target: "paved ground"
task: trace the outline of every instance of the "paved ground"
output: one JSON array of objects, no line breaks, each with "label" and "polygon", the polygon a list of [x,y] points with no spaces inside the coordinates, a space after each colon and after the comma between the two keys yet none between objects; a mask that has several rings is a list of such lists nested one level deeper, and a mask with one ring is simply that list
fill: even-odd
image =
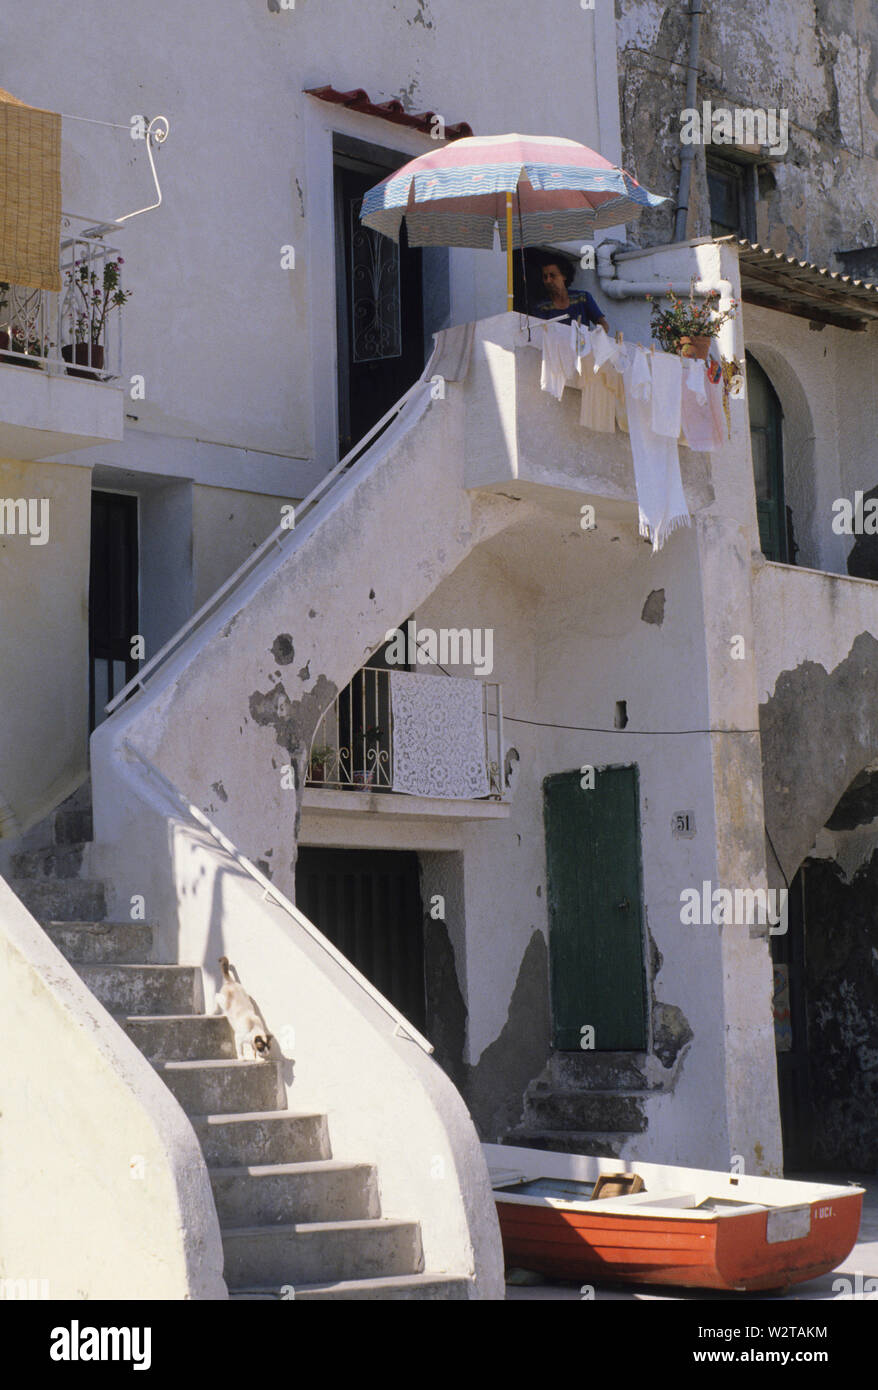
[{"label": "paved ground", "polygon": [[[595,1300],[635,1301],[652,1300],[702,1300],[739,1302],[746,1298],[772,1302],[833,1300],[851,1296],[848,1288],[833,1290],[833,1283],[847,1275],[852,1290],[863,1289],[863,1280],[876,1280],[871,1296],[878,1303],[878,1178],[855,1177],[856,1184],[867,1188],[858,1241],[848,1258],[833,1272],[815,1280],[795,1286],[785,1294],[727,1294],[696,1290],[669,1290],[664,1288],[595,1286]],[[551,1283],[547,1282],[529,1286],[507,1285],[507,1300],[560,1300],[581,1301],[579,1284],[558,1281]],[[849,1174],[789,1174],[804,1180],[844,1185],[851,1180]]]}]

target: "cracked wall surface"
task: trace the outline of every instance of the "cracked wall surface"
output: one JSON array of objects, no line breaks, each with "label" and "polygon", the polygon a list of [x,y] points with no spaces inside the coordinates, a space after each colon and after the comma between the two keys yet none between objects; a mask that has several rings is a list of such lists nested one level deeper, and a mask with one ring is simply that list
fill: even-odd
[{"label": "cracked wall surface", "polygon": [[[787,154],[760,167],[755,239],[786,254],[843,270],[835,252],[878,244],[878,216],[874,195],[878,170],[878,8],[868,0],[791,0],[781,5],[765,4],[763,0],[707,0],[703,7],[696,106],[706,100],[727,108],[786,108],[789,116]],[[672,196],[673,204],[646,214],[628,230],[629,238],[642,246],[672,240],[680,165],[680,112],[684,108],[690,28],[685,5],[644,0],[616,0],[623,165],[650,189]],[[686,236],[711,235],[704,145],[696,145]]]}]

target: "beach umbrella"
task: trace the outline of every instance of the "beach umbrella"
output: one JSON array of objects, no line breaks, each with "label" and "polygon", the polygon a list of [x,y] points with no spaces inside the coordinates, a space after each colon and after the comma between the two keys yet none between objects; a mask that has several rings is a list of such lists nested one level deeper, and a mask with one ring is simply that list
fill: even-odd
[{"label": "beach umbrella", "polygon": [[593,236],[595,229],[631,222],[645,210],[665,203],[669,199],[649,192],[623,170],[579,142],[558,137],[510,135],[463,138],[411,160],[365,194],[360,213],[362,223],[398,242],[403,216],[410,246],[436,245],[491,249],[496,227],[507,256],[508,308],[512,308],[512,248]]}]

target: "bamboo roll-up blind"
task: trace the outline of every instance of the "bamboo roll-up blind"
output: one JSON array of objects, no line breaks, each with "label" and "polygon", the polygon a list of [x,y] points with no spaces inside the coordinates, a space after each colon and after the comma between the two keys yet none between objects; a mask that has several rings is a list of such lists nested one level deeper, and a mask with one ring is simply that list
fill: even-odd
[{"label": "bamboo roll-up blind", "polygon": [[28,106],[0,88],[0,280],[19,285],[57,291],[61,289],[59,258],[61,211],[61,118],[59,114]]}]

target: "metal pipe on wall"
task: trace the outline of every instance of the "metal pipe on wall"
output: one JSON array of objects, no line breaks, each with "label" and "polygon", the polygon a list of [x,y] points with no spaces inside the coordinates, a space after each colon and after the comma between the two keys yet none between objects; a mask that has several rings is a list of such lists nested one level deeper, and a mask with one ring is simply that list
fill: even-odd
[{"label": "metal pipe on wall", "polygon": [[[689,6],[690,26],[688,67],[686,90],[686,107],[692,109],[695,105],[697,94],[697,69],[700,45],[700,21],[703,13],[702,0],[690,0]],[[695,147],[692,143],[683,145],[674,233],[674,241],[685,240],[691,182],[692,163],[694,159]]]}]

